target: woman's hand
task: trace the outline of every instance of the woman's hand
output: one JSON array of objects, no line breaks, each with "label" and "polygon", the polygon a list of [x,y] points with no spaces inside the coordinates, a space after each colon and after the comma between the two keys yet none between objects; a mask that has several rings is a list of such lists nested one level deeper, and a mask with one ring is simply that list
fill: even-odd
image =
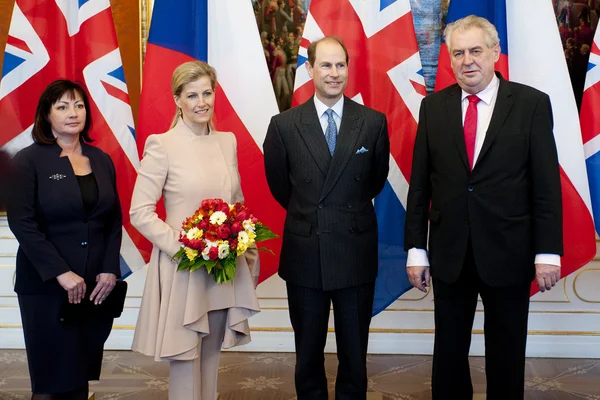
[{"label": "woman's hand", "polygon": [[94,302],[95,305],[101,304],[112,291],[116,284],[116,275],[111,273],[101,273],[97,275],[96,280],[97,284],[90,296],[90,301]]},{"label": "woman's hand", "polygon": [[84,279],[72,271],[68,271],[56,277],[58,282],[64,290],[66,290],[68,294],[69,303],[79,304],[84,297],[86,292],[86,285]]}]

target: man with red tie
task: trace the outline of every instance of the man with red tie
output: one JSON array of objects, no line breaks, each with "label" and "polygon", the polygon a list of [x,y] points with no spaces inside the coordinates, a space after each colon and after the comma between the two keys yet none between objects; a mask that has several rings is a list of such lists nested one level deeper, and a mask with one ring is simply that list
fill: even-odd
[{"label": "man with red tie", "polygon": [[408,198],[405,232],[405,246],[408,253],[407,269],[411,284],[425,292],[432,276],[435,307],[435,338],[432,379],[432,399],[471,400],[473,395],[468,358],[473,322],[479,294],[484,304],[486,358],[487,400],[516,400],[524,397],[524,374],[530,287],[534,277],[542,291],[551,289],[560,278],[560,256],[563,252],[561,191],[558,159],[553,133],[553,121],[549,96],[535,89],[506,80],[493,70],[500,53],[499,37],[495,27],[484,18],[469,16],[448,25],[444,33],[457,83],[424,99],[421,106]]}]

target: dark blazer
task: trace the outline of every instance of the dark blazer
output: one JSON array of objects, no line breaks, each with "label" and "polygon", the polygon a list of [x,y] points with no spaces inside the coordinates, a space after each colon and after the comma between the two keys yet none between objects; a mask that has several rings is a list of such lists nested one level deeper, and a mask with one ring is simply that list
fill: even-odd
[{"label": "dark blazer", "polygon": [[97,182],[99,194],[98,203],[89,216],[85,210],[76,176],[67,157],[60,157],[61,149],[57,144],[48,145],[32,144],[15,155],[11,167],[13,182],[7,215],[10,228],[20,243],[17,254],[15,291],[20,294],[64,292],[55,278],[64,272],[73,271],[88,282],[95,282],[97,273],[112,273],[120,277],[120,250],[122,231],[121,209],[116,188],[116,176],[114,166],[109,156],[101,150],[82,142],[82,153],[88,157]]},{"label": "dark blazer", "polygon": [[457,84],[426,97],[422,102],[414,151],[405,229],[405,248],[426,248],[429,222],[429,253],[432,277],[448,283],[456,282],[462,267],[469,237],[479,274],[485,283],[492,286],[504,286],[522,284],[532,280],[535,272],[534,261],[535,254],[546,253],[562,255],[562,211],[560,178],[556,146],[554,141],[551,105],[547,95],[531,87],[507,81],[497,74],[500,80],[496,103],[488,131],[473,171],[469,170],[462,126],[461,89]]},{"label": "dark blazer", "polygon": [[264,159],[267,179],[271,191],[276,200],[287,210],[279,268],[280,277],[292,284],[326,290],[331,290],[355,286],[374,281],[377,275],[378,263],[377,240],[377,222],[372,200],[384,187],[389,169],[389,142],[386,119],[384,115],[346,98],[334,156],[330,155],[312,97],[306,103],[286,111],[272,118],[264,144]]}]

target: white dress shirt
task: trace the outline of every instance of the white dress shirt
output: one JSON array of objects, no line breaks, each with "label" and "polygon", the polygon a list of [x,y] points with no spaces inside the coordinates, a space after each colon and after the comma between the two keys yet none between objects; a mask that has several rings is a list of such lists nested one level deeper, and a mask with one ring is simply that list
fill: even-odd
[{"label": "white dress shirt", "polygon": [[[492,116],[497,97],[500,81],[495,74],[492,80],[488,86],[476,95],[481,99],[477,104],[477,123],[476,138],[474,156],[474,165],[477,163],[478,157],[481,151]],[[412,248],[408,250],[407,267],[414,266],[430,266],[427,253],[425,249]],[[535,258],[535,264],[547,264],[560,266],[560,256],[555,254],[537,254]],[[464,122],[469,102],[467,98],[470,94],[462,90],[461,100],[462,114],[462,121]]]},{"label": "white dress shirt", "polygon": [[328,125],[328,117],[324,112],[331,108],[333,111],[333,117],[337,128],[337,132],[339,133],[343,111],[344,99],[343,95],[334,106],[330,107],[327,106],[317,98],[316,94],[314,97],[314,101],[317,113],[319,117],[320,122],[324,135]]}]

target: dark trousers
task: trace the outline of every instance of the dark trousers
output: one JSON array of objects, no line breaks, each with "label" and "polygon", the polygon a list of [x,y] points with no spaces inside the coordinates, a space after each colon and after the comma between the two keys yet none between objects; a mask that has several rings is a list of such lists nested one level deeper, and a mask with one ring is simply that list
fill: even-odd
[{"label": "dark trousers", "polygon": [[304,287],[287,284],[288,299],[291,322],[294,330],[296,351],[295,384],[298,400],[327,400],[328,394],[324,363],[324,355],[331,304],[333,303],[338,362],[339,361],[335,390],[337,400],[365,400],[367,388],[366,357],[374,293],[374,282],[360,286],[330,291]]},{"label": "dark trousers", "polygon": [[433,285],[435,308],[435,337],[432,380],[432,390],[433,400],[471,400],[473,394],[468,357],[471,341],[471,332],[479,293],[484,306],[485,361],[487,385],[487,400],[522,400],[524,396],[524,375],[530,288],[529,283],[517,286],[501,287],[493,287],[486,284],[481,280],[474,262],[472,249],[469,245],[462,271],[457,281],[451,284],[434,279]]}]

